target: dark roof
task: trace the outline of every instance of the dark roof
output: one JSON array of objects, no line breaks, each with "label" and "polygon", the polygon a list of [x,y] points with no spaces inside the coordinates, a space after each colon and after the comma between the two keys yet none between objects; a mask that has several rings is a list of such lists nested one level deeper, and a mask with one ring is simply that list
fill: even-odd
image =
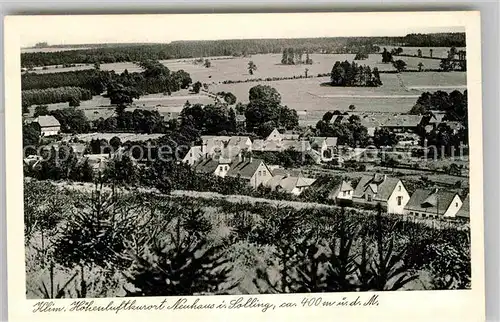
[{"label": "dark roof", "polygon": [[240,177],[245,179],[249,179],[254,175],[257,170],[259,166],[263,161],[262,159],[253,159],[249,160],[243,160],[241,161],[237,160],[230,165],[230,168],[227,174],[229,176],[235,177],[240,176]]},{"label": "dark roof", "polygon": [[470,206],[469,195],[467,195],[463,202],[462,206],[456,215],[457,217],[468,218],[470,217],[470,210],[469,212]]},{"label": "dark roof", "polygon": [[386,201],[391,195],[400,179],[396,178],[388,177],[384,175],[378,174],[373,175],[375,176],[363,176],[356,187],[354,193],[354,197],[362,197],[367,189],[371,188],[374,192],[376,194],[374,199],[379,200]]},{"label": "dark roof", "polygon": [[194,165],[194,167],[195,171],[203,173],[214,173],[218,166],[219,166],[219,162],[217,160],[209,159],[203,159]]},{"label": "dark roof", "polygon": [[412,195],[405,208],[410,211],[418,211],[434,213],[440,215],[444,214],[449,207],[454,198],[457,194],[456,192],[440,190],[426,189],[417,189]]}]

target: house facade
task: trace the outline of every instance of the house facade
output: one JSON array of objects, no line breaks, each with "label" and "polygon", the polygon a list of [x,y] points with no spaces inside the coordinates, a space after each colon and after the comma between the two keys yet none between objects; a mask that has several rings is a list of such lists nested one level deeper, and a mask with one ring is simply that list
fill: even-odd
[{"label": "house facade", "polygon": [[230,169],[230,162],[221,162],[221,160],[210,158],[206,158],[208,159],[203,159],[198,162],[193,166],[195,171],[199,173],[211,174],[222,177],[226,176]]},{"label": "house facade", "polygon": [[192,146],[186,155],[181,162],[189,164],[191,166],[192,166],[196,163],[203,157],[202,148],[201,146]]},{"label": "house facade", "polygon": [[427,218],[440,218],[444,217],[449,218],[454,218],[460,210],[463,204],[462,200],[456,192],[437,189],[417,189],[412,195],[409,201],[405,207],[405,213],[416,217]]},{"label": "house facade", "polygon": [[363,176],[357,185],[354,191],[353,198],[352,197],[354,203],[371,205],[375,206],[376,204],[380,203],[384,209],[386,209],[387,213],[396,214],[404,214],[404,209],[410,198],[408,193],[401,180],[397,178],[387,177],[387,175],[375,174],[372,176]]},{"label": "house facade", "polygon": [[37,124],[40,130],[41,136],[52,136],[57,135],[60,131],[60,124],[59,122],[54,116],[50,115],[45,115],[43,116],[39,116],[33,120],[33,123]]},{"label": "house facade", "polygon": [[347,202],[351,202],[353,198],[354,193],[354,189],[349,182],[343,180],[340,184],[335,187],[329,195],[329,199],[333,200],[337,203]]},{"label": "house facade", "polygon": [[242,158],[234,161],[230,165],[227,175],[231,177],[235,177],[243,179],[247,181],[253,188],[257,188],[261,185],[263,185],[272,178],[272,173],[263,160],[250,157],[248,158]]}]

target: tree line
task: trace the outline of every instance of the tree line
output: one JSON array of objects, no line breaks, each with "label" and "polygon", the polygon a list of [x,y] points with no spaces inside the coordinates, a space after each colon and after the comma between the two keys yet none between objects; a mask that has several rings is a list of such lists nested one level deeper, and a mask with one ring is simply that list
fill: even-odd
[{"label": "tree line", "polygon": [[[56,52],[34,52],[21,54],[21,66],[27,68],[38,66],[59,65],[81,63],[92,64],[96,63],[135,62],[151,59],[156,60],[218,56],[246,56],[254,54],[281,53],[284,48],[292,48],[305,51],[323,53],[356,53],[361,49],[368,49],[368,52],[377,52],[378,44],[385,44],[390,45],[400,43],[404,43],[410,46],[465,46],[465,33],[456,35],[452,34],[409,35],[405,37],[339,37],[317,38],[277,39],[243,39],[200,41],[176,41],[166,44],[139,44],[115,46],[111,47],[104,46],[87,49],[71,50]],[[421,39],[420,43],[415,39]]]},{"label": "tree line", "polygon": [[292,48],[284,48],[283,51],[282,55],[281,64],[285,65],[289,65],[304,64],[309,65],[313,64],[313,60],[309,57],[309,52],[304,53],[306,54],[305,60],[303,60],[304,51],[303,50],[299,50]]},{"label": "tree line", "polygon": [[[81,101],[88,100],[92,99],[92,93],[90,90],[78,87],[71,87],[66,87],[51,88],[41,89],[36,89],[26,90],[22,91],[22,105],[24,109],[32,105],[39,105],[50,104],[74,101]],[[72,103],[76,105],[79,105],[79,103]]]},{"label": "tree line", "polygon": [[341,62],[337,61],[332,68],[330,76],[330,86],[361,86],[376,87],[382,85],[378,69],[376,67],[372,70],[369,66],[365,65],[359,65],[354,62],[350,63],[347,61]]}]

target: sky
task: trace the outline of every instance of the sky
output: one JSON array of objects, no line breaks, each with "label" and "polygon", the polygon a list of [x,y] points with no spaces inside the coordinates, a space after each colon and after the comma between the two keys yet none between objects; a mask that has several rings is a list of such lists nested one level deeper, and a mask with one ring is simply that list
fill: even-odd
[{"label": "sky", "polygon": [[409,13],[287,13],[285,14],[215,14],[165,15],[142,15],[60,16],[20,16],[12,18],[22,19],[22,23],[16,26],[19,30],[21,46],[28,47],[40,42],[46,42],[51,45],[110,43],[163,43],[179,40],[203,40],[265,38],[285,38],[355,36],[403,36],[409,33],[453,32],[463,32],[464,28],[460,27],[460,19],[442,19],[437,16],[427,16],[423,19]]}]

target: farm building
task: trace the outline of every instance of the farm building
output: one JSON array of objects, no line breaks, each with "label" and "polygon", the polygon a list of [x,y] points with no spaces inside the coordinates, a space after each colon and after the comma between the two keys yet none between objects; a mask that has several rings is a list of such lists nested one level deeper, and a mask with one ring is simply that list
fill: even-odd
[{"label": "farm building", "polygon": [[59,122],[54,116],[50,115],[45,115],[43,116],[39,116],[33,120],[33,123],[37,124],[40,129],[41,136],[52,136],[57,135],[60,131],[60,126],[61,126]]},{"label": "farm building", "polygon": [[229,176],[243,179],[249,182],[249,183],[254,189],[265,183],[273,177],[270,170],[264,162],[263,160],[250,157],[248,158],[242,158],[240,161],[239,159],[230,164],[230,168],[227,174]]},{"label": "farm building", "polygon": [[276,128],[266,137],[265,141],[279,141],[283,140],[283,136]]},{"label": "farm building", "polygon": [[456,192],[440,190],[441,189],[417,189],[412,195],[405,208],[405,213],[407,214],[425,218],[432,217],[456,217],[457,214],[462,206],[462,202],[459,196]]},{"label": "farm building", "polygon": [[350,183],[351,182],[344,181],[344,180],[334,188],[329,195],[328,198],[335,201],[336,203],[340,203],[348,201],[352,201],[354,190]]},{"label": "farm building", "polygon": [[390,129],[395,132],[416,132],[417,128],[422,122],[422,116],[418,115],[409,115],[397,114],[399,115],[389,118],[383,125],[382,123],[381,127]]},{"label": "farm building", "polygon": [[401,180],[397,178],[388,177],[377,173],[372,176],[363,176],[354,190],[353,201],[354,203],[371,205],[381,204],[383,208],[387,210],[387,213],[402,214],[404,213],[404,208],[410,198],[408,193]]}]

